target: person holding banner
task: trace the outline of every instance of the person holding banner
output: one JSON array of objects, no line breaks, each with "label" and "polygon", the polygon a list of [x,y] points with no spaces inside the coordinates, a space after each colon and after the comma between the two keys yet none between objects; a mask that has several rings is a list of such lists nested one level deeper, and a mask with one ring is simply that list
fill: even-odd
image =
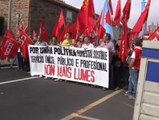
[{"label": "person holding banner", "polygon": [[111,55],[115,53],[115,47],[113,41],[111,39],[111,35],[109,33],[105,33],[103,36],[103,39],[100,40],[102,44],[103,41],[105,44],[105,46],[109,51]]},{"label": "person holding banner", "polygon": [[42,42],[42,40],[39,34],[38,36],[33,38],[34,39],[33,42],[34,40],[34,45],[40,45]]},{"label": "person holding banner", "polygon": [[41,36],[42,35],[38,35],[37,40],[36,39],[32,40],[35,41],[36,40],[35,44],[34,45],[47,46],[48,46],[47,42],[42,41]]},{"label": "person holding banner", "polygon": [[49,42],[49,46],[59,46],[57,41],[57,37],[56,36],[52,36],[52,37]]},{"label": "person holding banner", "polygon": [[103,37],[103,39],[105,43],[106,47],[109,51],[111,56],[112,55],[115,53],[115,47],[113,41],[111,41],[111,35],[109,33],[105,33]]},{"label": "person holding banner", "polygon": [[113,89],[115,88],[115,84],[114,80],[115,82],[114,77],[114,66],[112,62],[113,56],[115,52],[115,49],[114,44],[111,40],[111,35],[109,33],[105,33],[103,37],[103,40],[107,49],[109,50],[109,72],[110,70],[109,75],[109,85],[110,87],[108,88]]},{"label": "person holding banner", "polygon": [[[52,36],[50,40],[48,45],[51,47],[52,46],[59,47],[58,40],[57,42],[57,37],[56,36]],[[55,78],[51,78],[55,81],[59,81],[61,79]],[[49,78],[45,76],[44,79],[45,79]]]},{"label": "person holding banner", "polygon": [[67,32],[66,35],[66,39],[62,42],[61,47],[67,47],[76,46],[76,42],[75,39],[72,39],[72,33],[71,32]]},{"label": "person holding banner", "polygon": [[79,38],[78,43],[77,41],[76,47],[81,48],[83,43],[84,43],[84,35],[81,35]]},{"label": "person holding banner", "polygon": [[82,48],[86,49],[90,48],[94,48],[94,46],[90,41],[90,37],[86,36],[85,38],[84,36],[84,43],[82,44]]},{"label": "person holding banner", "polygon": [[105,43],[103,39],[100,39],[99,41],[99,45],[95,48],[106,48],[106,47]]}]

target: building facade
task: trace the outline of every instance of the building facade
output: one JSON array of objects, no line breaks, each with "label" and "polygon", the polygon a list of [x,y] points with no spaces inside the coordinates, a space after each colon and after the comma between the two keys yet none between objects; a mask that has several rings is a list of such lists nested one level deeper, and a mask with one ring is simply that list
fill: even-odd
[{"label": "building facade", "polygon": [[[11,25],[10,27],[14,34],[16,32],[18,27],[17,18],[18,14],[21,14],[24,21],[26,23],[28,22],[29,14],[28,9],[29,11],[28,7],[29,9],[29,0],[12,0],[11,7]],[[4,27],[5,25],[4,29],[5,27],[4,32],[7,28],[8,14],[9,9],[8,11],[9,5],[9,0],[0,0],[0,6],[1,4],[0,11],[0,16],[3,16],[5,20]]]},{"label": "building facade", "polygon": [[[45,23],[48,34],[51,35],[53,27],[54,27],[58,20],[61,9],[65,10],[64,11],[65,18],[67,23],[71,23],[75,22],[77,16],[78,10],[78,9],[67,4],[64,1],[60,0],[12,0],[11,5],[11,27],[10,27],[13,33],[16,34],[16,31],[17,33],[19,23],[21,20],[24,21],[24,25],[26,26],[27,24],[29,27],[30,32],[31,34],[33,29],[39,32],[40,20],[41,19],[43,19]],[[7,28],[8,14],[9,0],[0,0],[0,6],[1,4],[0,11],[0,16],[3,16],[5,19],[5,29],[2,31],[6,31]]]}]

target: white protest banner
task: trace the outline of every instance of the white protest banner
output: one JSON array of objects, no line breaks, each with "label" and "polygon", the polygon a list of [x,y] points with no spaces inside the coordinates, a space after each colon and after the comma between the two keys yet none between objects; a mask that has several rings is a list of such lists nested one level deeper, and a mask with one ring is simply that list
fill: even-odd
[{"label": "white protest banner", "polygon": [[48,77],[58,78],[76,82],[86,83],[89,84],[96,85],[108,88],[109,86],[109,53],[107,49],[88,49],[76,48],[72,48],[50,47],[44,47],[40,46],[30,45],[28,49],[29,51],[30,67],[30,71],[31,75],[42,75]]}]

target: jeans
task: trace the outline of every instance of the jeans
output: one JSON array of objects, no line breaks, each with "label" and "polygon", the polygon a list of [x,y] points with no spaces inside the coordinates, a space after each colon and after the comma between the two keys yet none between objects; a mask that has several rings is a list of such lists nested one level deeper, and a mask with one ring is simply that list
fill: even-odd
[{"label": "jeans", "polygon": [[20,52],[17,53],[18,63],[18,69],[23,69],[23,59]]},{"label": "jeans", "polygon": [[129,69],[129,75],[130,73],[129,77],[129,81],[128,90],[129,94],[133,94],[131,95],[136,96],[136,93],[138,81],[138,77],[139,71],[134,69]]}]

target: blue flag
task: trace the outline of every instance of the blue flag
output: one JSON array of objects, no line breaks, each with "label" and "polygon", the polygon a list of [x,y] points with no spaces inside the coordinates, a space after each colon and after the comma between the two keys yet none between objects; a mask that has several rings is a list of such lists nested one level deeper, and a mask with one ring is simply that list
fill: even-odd
[{"label": "blue flag", "polygon": [[105,2],[104,7],[102,11],[102,15],[100,24],[102,25],[106,32],[107,33],[109,33],[110,34],[112,39],[114,38],[112,24],[112,20],[110,11],[110,7],[108,1],[109,0],[105,0]]}]

